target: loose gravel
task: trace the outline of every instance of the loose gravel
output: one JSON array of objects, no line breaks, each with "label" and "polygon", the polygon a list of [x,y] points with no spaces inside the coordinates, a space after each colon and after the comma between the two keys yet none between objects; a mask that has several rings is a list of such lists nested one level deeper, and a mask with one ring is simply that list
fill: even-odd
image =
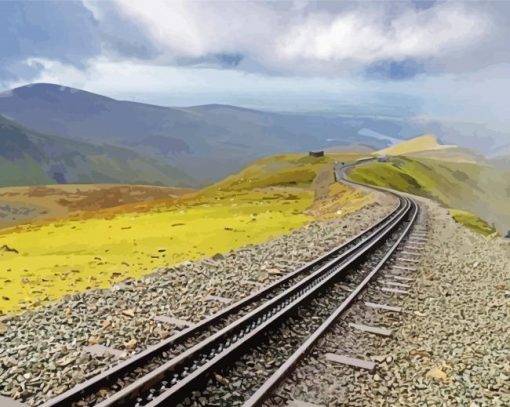
[{"label": "loose gravel", "polygon": [[37,405],[59,394],[119,361],[113,356],[96,357],[82,351],[85,346],[100,344],[123,351],[123,358],[141,351],[178,331],[177,327],[153,321],[156,315],[165,315],[196,322],[224,307],[223,303],[206,299],[211,295],[237,300],[292,271],[344,242],[380,219],[392,209],[392,205],[381,205],[376,203],[341,219],[314,223],[261,245],[251,246],[193,263],[185,263],[172,268],[160,270],[139,280],[127,281],[107,290],[94,290],[70,296],[55,304],[0,320],[0,395],[23,401],[30,405]]},{"label": "loose gravel", "polygon": [[[400,269],[389,269],[386,273],[414,279],[402,283],[411,285],[408,295],[392,295],[379,290],[383,282],[392,278],[382,276],[365,292],[363,296],[318,344],[304,363],[300,363],[290,378],[283,382],[267,405],[284,405],[290,400],[300,400],[323,406],[510,406],[510,314],[508,305],[510,297],[510,241],[499,238],[487,238],[475,234],[453,221],[446,210],[427,200],[422,200],[428,214],[429,238],[414,272],[406,272]],[[327,352],[347,355],[377,362],[377,368],[373,373],[332,363],[323,357]],[[395,334],[389,338],[356,331],[348,326],[353,322],[393,329]],[[403,307],[403,313],[387,312],[366,307],[363,300]]]}]

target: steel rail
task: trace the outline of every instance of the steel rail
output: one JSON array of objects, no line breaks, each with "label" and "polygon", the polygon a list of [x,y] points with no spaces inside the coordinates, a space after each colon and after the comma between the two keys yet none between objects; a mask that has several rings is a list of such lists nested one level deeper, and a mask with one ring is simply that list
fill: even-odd
[{"label": "steel rail", "polygon": [[342,180],[343,183],[359,186],[366,188],[372,189],[392,195],[400,199],[404,196],[391,189],[373,185],[361,183],[348,178],[347,175],[347,171],[357,166],[358,164],[376,161],[376,158],[365,158],[359,160],[355,163],[344,165],[340,167],[334,167],[335,178]]},{"label": "steel rail", "polygon": [[76,386],[44,403],[39,407],[65,407],[71,404],[97,392],[101,388],[111,385],[151,359],[156,358],[164,352],[194,336],[214,325],[219,321],[235,313],[277,290],[293,279],[315,267],[331,258],[337,262],[342,261],[351,253],[353,248],[348,248],[359,241],[367,241],[377,234],[377,232],[402,213],[404,201],[399,199],[398,203],[390,213],[346,242],[301,267],[295,271],[284,276],[280,279],[264,287],[260,290],[226,307],[196,324],[147,349]]},{"label": "steel rail", "polygon": [[[359,285],[321,325],[286,361],[277,371],[267,379],[264,383],[243,405],[243,407],[258,407],[263,405],[264,401],[268,399],[277,386],[288,376],[294,368],[307,354],[317,341],[317,340],[323,336],[330,327],[338,318],[342,314],[350,307],[360,293],[386,263],[396,251],[403,239],[407,236],[415,221],[419,212],[419,207],[413,202],[415,208],[414,212],[409,223],[399,238],[382,259]],[[403,196],[391,190],[363,184],[347,178],[346,172],[349,168],[353,168],[357,164],[351,164],[335,170],[335,176],[347,183],[371,188],[392,194],[395,196]],[[365,159],[364,163],[375,159]]]},{"label": "steel rail", "polygon": [[243,405],[243,407],[260,407],[270,397],[272,393],[283,380],[288,377],[294,368],[308,353],[317,341],[320,338],[326,333],[331,326],[353,303],[357,298],[360,293],[386,263],[395,252],[402,241],[408,234],[416,219],[419,211],[418,207],[413,201],[413,213],[409,223],[406,227],[401,235],[388,251],[382,259],[356,288],[322,324],[314,333],[310,335],[304,343],[281,365],[277,371],[267,379],[264,383]]},{"label": "steel rail", "polygon": [[[349,267],[358,261],[372,249],[383,241],[406,217],[413,206],[408,198],[403,198],[405,210],[374,237],[361,243],[350,257],[339,264],[330,264],[324,266],[282,293],[208,338],[189,349],[125,388],[108,399],[97,405],[97,407],[108,407],[120,405],[133,405],[136,397],[141,397],[139,405],[150,407],[175,404],[201,383],[206,382],[210,373],[241,351],[246,351],[253,340],[281,321],[298,307],[311,299],[319,290],[324,288]],[[161,386],[158,390],[155,386]]]}]

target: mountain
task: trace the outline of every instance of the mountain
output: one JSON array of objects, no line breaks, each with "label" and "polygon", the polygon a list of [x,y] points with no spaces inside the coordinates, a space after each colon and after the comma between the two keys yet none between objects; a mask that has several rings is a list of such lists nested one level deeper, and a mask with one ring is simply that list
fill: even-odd
[{"label": "mountain", "polygon": [[281,152],[299,152],[333,146],[353,144],[367,144],[376,148],[382,148],[391,144],[388,140],[368,133],[358,134],[368,126],[365,120],[315,114],[293,114],[266,112],[225,105],[210,105],[185,108],[172,108],[117,100],[81,90],[50,84],[33,84],[14,89],[0,94],[0,113],[27,127],[41,132],[90,143],[120,146],[152,157],[164,163],[172,165],[202,182],[211,182],[241,168],[256,158]]},{"label": "mountain", "polygon": [[193,184],[194,180],[175,168],[165,164],[157,163],[150,159],[128,149],[112,146],[99,146],[84,142],[71,140],[56,136],[47,135],[30,130],[0,115],[0,186],[47,184],[84,183],[111,183],[148,184],[182,186]]}]

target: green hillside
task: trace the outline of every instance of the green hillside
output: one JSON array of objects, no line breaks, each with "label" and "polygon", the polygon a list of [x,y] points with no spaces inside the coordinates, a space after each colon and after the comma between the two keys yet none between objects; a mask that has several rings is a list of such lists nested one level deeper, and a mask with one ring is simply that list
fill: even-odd
[{"label": "green hillside", "polygon": [[116,183],[188,186],[193,184],[193,180],[180,171],[173,167],[153,160],[127,149],[110,146],[101,146],[80,142],[67,140],[59,137],[41,134],[23,127],[12,121],[0,116],[0,186],[79,183]]},{"label": "green hillside", "polygon": [[301,154],[282,154],[257,160],[239,172],[228,177],[211,187],[227,191],[236,191],[248,189],[269,187],[276,186],[306,186],[311,184],[319,172],[327,165],[331,166],[337,157],[357,159],[361,156],[353,154],[336,155],[330,154],[323,157],[316,158]]},{"label": "green hillside", "polygon": [[486,236],[491,234],[496,231],[486,222],[475,215],[469,212],[455,209],[451,209],[450,213],[456,222],[462,224],[468,228],[476,232]]},{"label": "green hillside", "polygon": [[373,162],[357,167],[351,171],[350,175],[354,180],[374,185],[383,186],[433,199],[449,207],[472,212],[489,223],[494,224],[499,232],[504,233],[510,228],[510,212],[508,208],[510,197],[510,172],[501,170],[491,166],[481,164],[443,161],[421,158],[412,158],[400,156],[391,158],[390,162]]}]

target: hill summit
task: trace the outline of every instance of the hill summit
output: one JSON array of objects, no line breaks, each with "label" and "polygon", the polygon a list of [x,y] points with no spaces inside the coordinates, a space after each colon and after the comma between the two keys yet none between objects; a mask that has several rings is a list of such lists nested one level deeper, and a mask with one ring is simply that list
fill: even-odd
[{"label": "hill summit", "polygon": [[435,135],[431,134],[427,134],[404,141],[391,147],[380,150],[373,154],[380,155],[398,156],[403,155],[418,158],[425,158],[450,162],[469,163],[484,164],[488,161],[482,156],[469,149],[460,147],[456,145],[449,145],[441,144]]},{"label": "hill summit", "polygon": [[403,155],[421,152],[426,151],[447,149],[450,148],[454,148],[457,146],[451,145],[442,145],[438,140],[436,136],[432,134],[427,134],[425,135],[419,136],[402,142],[390,147],[378,151],[377,154],[382,155]]}]

